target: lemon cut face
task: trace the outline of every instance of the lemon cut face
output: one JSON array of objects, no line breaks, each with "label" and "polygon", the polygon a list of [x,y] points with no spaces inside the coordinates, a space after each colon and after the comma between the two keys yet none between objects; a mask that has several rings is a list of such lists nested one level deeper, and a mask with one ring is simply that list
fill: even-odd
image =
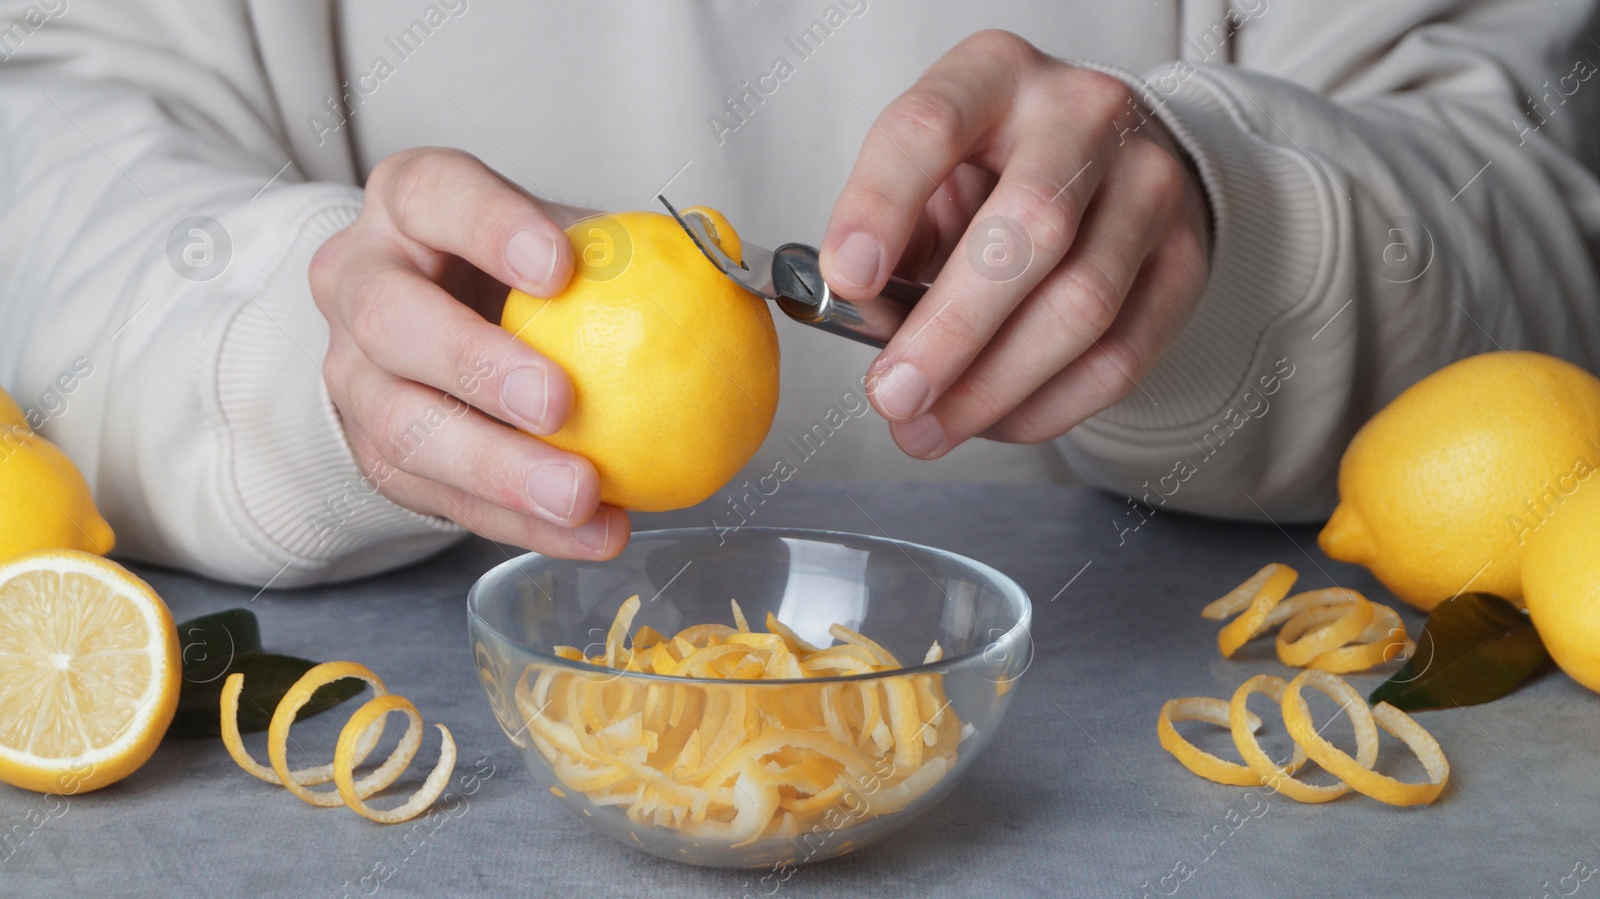
[{"label": "lemon cut face", "polygon": [[165,604],[148,585],[112,561],[73,550],[47,550],[24,555],[0,564],[0,781],[42,792],[68,794],[97,789],[124,778],[144,763],[159,743],[176,710],[180,678],[179,648],[174,624]]}]

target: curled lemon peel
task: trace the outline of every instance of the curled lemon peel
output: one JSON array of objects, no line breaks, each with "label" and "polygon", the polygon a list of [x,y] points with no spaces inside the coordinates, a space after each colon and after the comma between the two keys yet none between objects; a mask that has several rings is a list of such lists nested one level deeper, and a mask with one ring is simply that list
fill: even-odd
[{"label": "curled lemon peel", "polygon": [[1220,618],[1239,610],[1239,615],[1220,630],[1218,636],[1219,649],[1224,657],[1230,657],[1242,646],[1258,635],[1273,607],[1286,596],[1298,576],[1294,569],[1277,563],[1271,563],[1233,591],[1202,609],[1203,617]]},{"label": "curled lemon peel", "polygon": [[[1262,783],[1262,777],[1248,766],[1228,761],[1198,748],[1182,737],[1175,728],[1175,723],[1186,721],[1203,721],[1225,728],[1229,726],[1228,704],[1222,700],[1209,697],[1190,697],[1171,700],[1164,703],[1158,717],[1158,733],[1161,746],[1192,772],[1201,777],[1219,783],[1240,786],[1254,786]],[[1261,726],[1260,718],[1252,714],[1248,718],[1247,727],[1253,731]]]},{"label": "curled lemon peel", "polygon": [[1304,667],[1321,654],[1341,647],[1353,640],[1370,624],[1374,613],[1372,603],[1357,594],[1352,601],[1307,609],[1288,619],[1282,626],[1276,638],[1276,648],[1280,661],[1292,667]]},{"label": "curled lemon peel", "polygon": [[[245,675],[235,672],[224,681],[220,704],[222,741],[230,755],[242,769],[265,782],[283,786],[303,801],[319,807],[335,807],[342,804],[378,823],[398,823],[415,817],[437,800],[455,766],[456,748],[448,729],[438,724],[442,737],[440,760],[421,788],[401,806],[386,811],[373,808],[363,801],[394,783],[408,767],[421,743],[421,717],[409,701],[389,693],[380,678],[358,663],[340,661],[315,665],[293,684],[274,709],[268,728],[268,754],[271,767],[261,765],[245,748],[238,725],[238,708]],[[348,678],[362,679],[375,693],[342,727],[333,762],[290,771],[287,761],[288,735],[298,713],[320,687]],[[409,727],[384,763],[358,780],[353,771],[369,756],[383,733],[385,719],[391,710],[407,714]],[[331,781],[336,785],[332,792],[308,789]]]},{"label": "curled lemon peel", "polygon": [[[244,746],[238,726],[238,707],[243,687],[244,675],[236,671],[224,681],[220,704],[220,729],[223,742],[230,755],[243,770],[264,781],[276,785],[284,785],[284,780],[274,768],[260,765]],[[362,665],[347,663],[325,663],[344,667],[336,669],[323,668],[324,672],[337,669],[341,674],[331,680],[353,678],[365,681],[373,690],[375,695],[384,695],[387,691],[381,680]],[[332,765],[319,765],[288,772],[289,779],[302,786],[314,786],[327,783],[333,779]],[[363,761],[375,746],[382,733],[381,725],[363,739],[360,746],[360,756]]]},{"label": "curled lemon peel", "polygon": [[423,723],[420,714],[408,699],[390,694],[373,698],[356,711],[341,730],[333,762],[334,778],[338,795],[349,808],[372,821],[387,824],[400,823],[414,818],[433,804],[446,788],[455,765],[457,750],[450,731],[442,724],[435,724],[441,735],[441,747],[438,761],[422,785],[401,805],[385,810],[375,809],[363,800],[375,790],[363,788],[364,781],[354,780],[354,769],[358,764],[359,746],[362,736],[378,727],[388,714],[398,712],[407,717],[407,729],[390,757],[378,770],[383,771],[398,759],[403,759],[394,772],[395,777],[408,766],[420,745]]},{"label": "curled lemon peel", "polygon": [[[1449,765],[1436,739],[1407,714],[1385,702],[1372,707],[1339,674],[1366,670],[1414,654],[1416,646],[1395,609],[1369,600],[1357,591],[1334,587],[1288,595],[1298,574],[1287,566],[1272,562],[1200,611],[1203,618],[1229,621],[1218,633],[1219,650],[1228,658],[1246,643],[1277,628],[1276,650],[1281,663],[1305,669],[1290,682],[1271,675],[1258,675],[1243,682],[1228,701],[1207,697],[1191,697],[1166,701],[1158,716],[1159,744],[1195,775],[1220,783],[1242,786],[1264,786],[1299,802],[1320,803],[1339,798],[1353,790],[1391,805],[1427,804],[1438,798],[1448,781]],[[1322,737],[1301,691],[1310,686],[1338,702],[1350,719],[1357,744],[1353,756]],[[1248,709],[1248,699],[1260,692],[1279,704],[1285,728],[1296,747],[1286,764],[1272,761],[1256,737],[1263,720]],[[1428,780],[1418,783],[1404,782],[1374,771],[1379,752],[1378,727],[1403,741],[1423,766]],[[1180,735],[1173,724],[1187,720],[1206,721],[1229,729],[1244,766],[1199,749]],[[1315,762],[1337,780],[1331,784],[1309,784],[1294,775],[1308,761]]]},{"label": "curled lemon peel", "polygon": [[1387,606],[1374,603],[1374,617],[1366,629],[1355,638],[1358,642],[1325,652],[1313,658],[1306,667],[1339,674],[1363,671],[1402,658],[1410,658],[1416,652],[1416,644],[1406,636],[1403,623],[1395,610]]},{"label": "curled lemon peel", "polygon": [[[1247,708],[1248,697],[1258,692],[1281,704],[1286,683],[1282,678],[1268,675],[1257,675],[1240,686],[1228,704],[1229,725],[1238,750],[1260,782],[1297,801],[1308,803],[1327,802],[1345,795],[1350,789],[1347,784],[1315,785],[1296,779],[1293,774],[1309,758],[1305,748],[1296,741],[1293,757],[1287,765],[1279,766],[1272,761],[1261,747],[1254,734],[1257,728],[1246,726],[1252,717]],[[1353,713],[1352,720],[1357,735],[1359,760],[1368,767],[1375,763],[1378,747],[1376,733],[1369,718],[1364,721]]]},{"label": "curled lemon peel", "polygon": [[[289,734],[298,713],[319,687],[350,677],[362,679],[372,685],[376,694],[388,695],[380,680],[363,666],[347,662],[332,662],[315,666],[299,678],[284,695],[273,712],[268,730],[268,755],[272,768],[282,786],[307,803],[323,807],[333,807],[343,804],[337,791],[312,791],[304,781],[288,768],[287,753]],[[414,746],[408,750],[403,740],[399,747],[384,764],[364,778],[359,788],[369,794],[388,786],[401,774],[415,752]],[[334,766],[330,764],[304,770],[315,771],[319,783],[334,779]]]},{"label": "curled lemon peel", "polygon": [[1276,648],[1280,661],[1293,667],[1313,668],[1333,673],[1350,673],[1366,670],[1410,654],[1415,646],[1398,614],[1389,606],[1372,602],[1357,591],[1337,587],[1311,590],[1288,596],[1298,574],[1292,568],[1272,562],[1230,592],[1204,606],[1201,616],[1216,621],[1236,616],[1218,632],[1218,646],[1224,657],[1232,657],[1243,645],[1278,628]]},{"label": "curled lemon peel", "polygon": [[1448,762],[1435,738],[1406,713],[1383,701],[1368,712],[1368,718],[1407,745],[1424,767],[1429,779],[1421,783],[1407,783],[1372,770],[1360,753],[1354,758],[1320,737],[1300,689],[1307,686],[1335,695],[1353,698],[1363,710],[1367,706],[1341,678],[1325,672],[1307,669],[1290,682],[1283,698],[1285,724],[1291,735],[1317,763],[1360,793],[1387,804],[1405,806],[1432,803],[1442,792],[1450,777]]},{"label": "curled lemon peel", "polygon": [[[1353,790],[1391,805],[1431,804],[1442,792],[1450,776],[1448,762],[1434,737],[1402,711],[1384,702],[1370,708],[1360,694],[1338,675],[1309,668],[1289,682],[1275,676],[1259,675],[1246,680],[1227,702],[1207,696],[1168,700],[1157,719],[1160,744],[1190,771],[1211,781],[1240,786],[1266,786],[1289,798],[1308,804],[1335,800]],[[1250,696],[1261,692],[1279,703],[1286,730],[1296,746],[1293,758],[1283,766],[1270,760],[1255,737],[1263,721],[1246,707]],[[1321,691],[1339,703],[1352,722],[1357,746],[1354,757],[1323,738],[1313,721],[1301,690],[1307,687]],[[1378,727],[1403,741],[1420,761],[1429,778],[1423,783],[1406,783],[1374,771],[1379,753]],[[1197,748],[1177,734],[1173,721],[1200,720],[1228,727],[1245,766],[1229,762]],[[1331,785],[1312,785],[1293,776],[1308,759],[1338,779]]]}]

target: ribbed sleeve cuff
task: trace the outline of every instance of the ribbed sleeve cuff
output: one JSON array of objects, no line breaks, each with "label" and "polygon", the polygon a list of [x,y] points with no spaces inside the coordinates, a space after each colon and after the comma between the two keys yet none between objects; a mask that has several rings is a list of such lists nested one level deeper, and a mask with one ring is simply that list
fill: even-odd
[{"label": "ribbed sleeve cuff", "polygon": [[329,236],[349,224],[358,212],[354,191],[351,202],[313,209],[298,224],[298,236],[260,288],[244,301],[227,326],[218,358],[217,393],[229,438],[231,475],[240,500],[268,557],[281,557],[283,567],[272,586],[289,586],[362,576],[412,561],[455,540],[463,531],[446,520],[417,514],[386,499],[356,465],[322,375],[322,362],[328,341],[328,326],[311,299],[307,271],[312,254]]},{"label": "ribbed sleeve cuff", "polygon": [[[1198,438],[1262,398],[1262,383],[1275,382],[1280,371],[1292,371],[1297,360],[1274,358],[1286,333],[1315,338],[1305,319],[1311,307],[1322,307],[1331,287],[1339,223],[1339,184],[1293,141],[1253,99],[1250,79],[1236,74],[1226,83],[1219,72],[1181,62],[1143,78],[1111,67],[1074,62],[1123,78],[1188,153],[1211,205],[1211,275],[1190,319],[1135,391],[1059,440],[1058,446],[1080,475],[1099,485],[1135,494],[1195,453]],[[1173,505],[1253,518],[1260,516],[1243,491],[1230,497],[1202,496],[1209,492],[1193,488],[1173,498]],[[1244,470],[1260,461],[1247,453],[1230,453],[1230,459],[1210,467],[1241,467],[1226,479],[1244,489],[1260,476]],[[1310,354],[1319,347],[1295,339]]]},{"label": "ribbed sleeve cuff", "polygon": [[1088,64],[1129,83],[1190,156],[1209,200],[1214,223],[1210,279],[1190,319],[1137,391],[1081,427],[1077,436],[1125,440],[1137,433],[1194,427],[1230,408],[1277,360],[1264,358],[1264,337],[1282,315],[1320,295],[1330,277],[1335,216],[1332,207],[1336,186],[1251,97],[1247,84],[1227,86],[1209,68],[1179,62],[1141,77],[1109,67]]}]

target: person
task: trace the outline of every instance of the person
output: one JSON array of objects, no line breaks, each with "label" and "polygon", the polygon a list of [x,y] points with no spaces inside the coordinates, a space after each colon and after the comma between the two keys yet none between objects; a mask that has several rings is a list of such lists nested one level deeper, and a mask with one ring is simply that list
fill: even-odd
[{"label": "person", "polygon": [[[753,472],[787,458],[800,477],[1047,477],[1066,459],[1079,476],[1151,508],[1281,522],[1311,520],[1330,510],[1338,454],[1362,421],[1411,382],[1457,358],[1493,349],[1534,348],[1592,366],[1600,359],[1595,253],[1600,242],[1597,2],[1403,0],[1066,3],[840,0],[800,3],[502,4],[456,0],[197,3],[172,0],[15,0],[0,5],[0,323],[0,380],[84,470],[127,555],[232,581],[281,587],[356,577],[423,557],[470,531],[558,556],[603,559],[621,550],[631,525],[624,511],[600,505],[593,465],[529,437],[558,430],[573,403],[570,379],[494,324],[507,286],[552,296],[573,271],[561,228],[589,210],[655,208],[654,195],[723,209],[752,243],[817,242],[828,282],[847,298],[874,293],[894,271],[933,285],[882,354],[782,322],[784,402]],[[890,427],[862,425],[867,399]]]}]

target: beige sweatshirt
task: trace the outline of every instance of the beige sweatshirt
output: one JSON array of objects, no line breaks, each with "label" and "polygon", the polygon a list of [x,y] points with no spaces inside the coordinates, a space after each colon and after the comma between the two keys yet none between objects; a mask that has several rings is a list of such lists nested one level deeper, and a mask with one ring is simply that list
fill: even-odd
[{"label": "beige sweatshirt", "polygon": [[[285,586],[355,576],[411,561],[457,538],[457,529],[386,502],[355,467],[318,369],[328,333],[309,297],[305,265],[317,246],[357,214],[360,177],[388,152],[423,144],[462,146],[538,196],[604,209],[651,208],[655,194],[723,209],[752,242],[816,241],[873,115],[958,39],[985,27],[1012,29],[1054,55],[1116,67],[1142,89],[1197,163],[1216,219],[1212,278],[1194,317],[1148,378],[1124,401],[1047,448],[974,443],[936,464],[904,459],[857,395],[870,350],[782,321],[784,395],[771,437],[749,466],[752,479],[787,465],[797,477],[1051,477],[1064,454],[1084,477],[1158,507],[1248,518],[1312,520],[1330,509],[1337,456],[1356,426],[1403,387],[1453,359],[1498,347],[1541,349],[1594,367],[1600,359],[1595,259],[1600,230],[1597,0],[1237,0],[1028,3],[1020,0],[654,0],[650,2],[7,0],[0,2],[0,381],[84,470],[127,555],[239,582]],[[1139,521],[1107,521],[1108,538]]]}]

